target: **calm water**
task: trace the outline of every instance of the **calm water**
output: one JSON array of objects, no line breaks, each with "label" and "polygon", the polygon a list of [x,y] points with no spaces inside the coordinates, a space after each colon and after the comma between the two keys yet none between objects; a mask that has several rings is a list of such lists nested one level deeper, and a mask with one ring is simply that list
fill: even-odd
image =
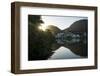
[{"label": "calm water", "polygon": [[80,58],[82,57],[75,54],[69,49],[63,46],[61,46],[61,47],[54,51],[54,54],[48,59],[69,59]]},{"label": "calm water", "polygon": [[[64,27],[64,30],[61,30],[58,26],[59,24],[52,25],[52,24],[49,25],[46,31],[43,31],[43,29],[39,29],[38,27],[42,26],[41,23],[45,23],[47,21],[43,22],[40,15],[29,15],[28,18],[28,59],[29,61],[36,60],[46,60],[53,59],[51,60],[56,59],[68,59],[83,58],[87,58],[88,56],[88,22],[87,18],[85,19],[80,20],[76,21],[73,23],[67,28],[67,24],[66,24],[63,26],[62,27]],[[68,19],[67,23],[68,23],[70,19],[69,20],[69,16],[67,19]],[[61,20],[60,21],[60,26],[62,25]],[[58,21],[58,22],[55,23],[58,23],[59,21],[59,20],[54,20],[57,21]],[[62,19],[60,16],[59,19],[60,19]],[[71,17],[74,18],[76,17]],[[64,18],[65,20],[65,17]],[[66,23],[66,20],[65,21]]]}]

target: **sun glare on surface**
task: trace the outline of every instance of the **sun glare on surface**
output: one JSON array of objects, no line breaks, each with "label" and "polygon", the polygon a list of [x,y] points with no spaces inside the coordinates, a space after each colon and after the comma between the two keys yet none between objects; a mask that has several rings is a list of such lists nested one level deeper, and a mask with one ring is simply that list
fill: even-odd
[{"label": "sun glare on surface", "polygon": [[42,25],[37,28],[41,29],[39,30],[46,31],[47,27],[46,25]]}]

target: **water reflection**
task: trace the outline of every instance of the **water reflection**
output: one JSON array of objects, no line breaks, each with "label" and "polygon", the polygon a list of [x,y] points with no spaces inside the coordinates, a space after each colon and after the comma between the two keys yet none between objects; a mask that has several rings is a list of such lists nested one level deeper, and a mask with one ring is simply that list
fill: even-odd
[{"label": "water reflection", "polygon": [[[71,40],[69,42],[64,40],[64,37],[63,40],[59,39],[57,39],[57,42],[54,47],[56,48],[51,50],[53,50],[53,54],[47,59],[69,59],[82,58],[87,58],[87,53],[88,55],[87,48],[87,42],[86,44],[87,40],[87,37],[86,39],[76,38],[74,40],[74,38]],[[55,46],[60,45],[57,47]],[[54,44],[53,43],[53,45],[54,45]],[[58,49],[58,47],[59,47],[59,48]]]},{"label": "water reflection", "polygon": [[78,58],[82,57],[75,54],[69,49],[65,47],[61,46],[59,49],[55,50],[55,53],[49,58],[47,59],[70,59]]},{"label": "water reflection", "polygon": [[28,37],[28,58],[29,62],[31,60],[41,60],[58,59],[65,59],[86,58],[88,57],[88,45],[87,41],[88,37],[86,36],[88,36],[87,27],[88,29],[87,24],[87,20],[81,20],[72,24],[70,27],[65,29],[66,30],[61,30],[54,26],[50,27],[47,31],[43,32],[45,31],[39,30],[38,31],[37,26],[40,26],[40,22],[41,22],[40,16],[29,16]]}]

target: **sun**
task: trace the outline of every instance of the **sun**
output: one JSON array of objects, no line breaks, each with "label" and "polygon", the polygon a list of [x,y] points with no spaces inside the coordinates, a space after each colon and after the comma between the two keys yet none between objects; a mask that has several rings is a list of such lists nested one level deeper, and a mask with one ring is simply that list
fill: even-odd
[{"label": "sun", "polygon": [[39,30],[46,31],[47,27],[46,25],[42,25],[37,28],[41,29]]}]

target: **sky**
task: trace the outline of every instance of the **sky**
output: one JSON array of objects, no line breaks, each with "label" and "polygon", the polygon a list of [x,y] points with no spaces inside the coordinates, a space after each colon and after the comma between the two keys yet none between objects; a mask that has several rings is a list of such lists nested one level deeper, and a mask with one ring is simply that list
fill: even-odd
[{"label": "sky", "polygon": [[70,26],[72,26],[70,25],[77,21],[83,19],[87,19],[87,17],[82,17],[68,16],[41,16],[43,21],[44,21],[44,24],[45,26],[52,25],[56,26],[62,30],[63,30],[69,27]]}]

